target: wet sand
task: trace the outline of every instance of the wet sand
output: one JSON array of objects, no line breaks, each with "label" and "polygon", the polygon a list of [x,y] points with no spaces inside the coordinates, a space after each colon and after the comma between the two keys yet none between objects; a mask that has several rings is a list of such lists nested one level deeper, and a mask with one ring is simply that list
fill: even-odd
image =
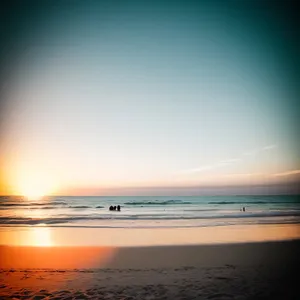
[{"label": "wet sand", "polygon": [[270,224],[236,225],[232,226],[228,225],[223,226],[201,227],[193,227],[187,228],[183,227],[167,228],[101,228],[79,227],[49,227],[45,226],[23,227],[0,227],[0,245],[33,246],[104,246],[108,247],[141,246],[192,245],[226,243],[287,240],[294,239],[300,239],[300,224]]}]

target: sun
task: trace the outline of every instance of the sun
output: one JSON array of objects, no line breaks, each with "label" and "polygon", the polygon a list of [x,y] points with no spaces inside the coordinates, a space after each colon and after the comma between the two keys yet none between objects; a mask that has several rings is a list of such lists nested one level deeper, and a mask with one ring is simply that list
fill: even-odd
[{"label": "sun", "polygon": [[27,173],[26,176],[21,176],[17,182],[16,193],[25,197],[29,200],[40,200],[45,196],[47,196],[53,193],[55,189],[55,185],[53,180],[50,176],[46,176],[43,174],[31,174]]},{"label": "sun", "polygon": [[21,194],[29,200],[40,200],[47,194],[44,190],[34,187],[35,188],[25,189]]}]

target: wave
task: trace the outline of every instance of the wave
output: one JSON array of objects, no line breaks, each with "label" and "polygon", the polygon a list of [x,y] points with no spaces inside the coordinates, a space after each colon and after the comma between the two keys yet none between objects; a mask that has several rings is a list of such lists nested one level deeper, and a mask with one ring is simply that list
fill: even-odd
[{"label": "wave", "polygon": [[67,207],[63,207],[65,208],[80,209],[87,209],[92,208],[90,209],[97,208],[105,208],[102,206],[98,206],[94,207],[94,206],[78,205],[71,205]]},{"label": "wave", "polygon": [[76,206],[68,206],[68,208],[80,209],[84,209],[91,208],[93,207],[87,206],[83,206],[77,205],[79,206],[74,205]]},{"label": "wave", "polygon": [[188,202],[180,200],[170,200],[160,201],[156,200],[158,201],[145,201],[135,202],[137,201],[129,202],[125,202],[124,205],[128,205],[132,206],[137,205],[141,206],[142,205],[180,205],[193,204],[193,202]]},{"label": "wave", "polygon": [[19,203],[0,203],[0,207],[22,207],[39,206],[46,206],[50,204],[51,205],[67,205],[67,203],[63,201],[54,201],[52,202],[37,202]]},{"label": "wave", "polygon": [[52,206],[45,206],[41,207],[29,207],[28,209],[32,210],[43,209],[55,209],[58,207]]},{"label": "wave", "polygon": [[56,207],[54,206],[47,206],[43,207],[39,207],[36,209],[56,209]]},{"label": "wave", "polygon": [[217,208],[207,208],[209,209],[203,208],[199,208],[201,209],[182,209],[182,211],[187,212],[212,212],[221,211],[221,209]]},{"label": "wave", "polygon": [[300,223],[300,212],[262,212],[260,213],[236,214],[218,215],[196,216],[184,216],[176,215],[178,216],[164,215],[124,215],[113,215],[115,216],[107,215],[98,216],[96,215],[92,216],[84,215],[75,216],[53,217],[40,218],[6,217],[0,217],[0,225],[38,225],[47,224],[45,225],[71,223],[79,221],[104,221],[108,222],[116,220],[133,220],[137,221],[144,220],[162,221],[181,220],[228,220],[240,219],[263,218],[260,220],[267,219],[273,217],[295,217],[295,222]]},{"label": "wave", "polygon": [[233,204],[242,204],[240,205],[247,204],[295,204],[298,202],[296,201],[211,201],[213,202],[208,202],[208,204],[218,204],[222,205]]},{"label": "wave", "polygon": [[0,210],[7,210],[12,208],[17,208],[19,207],[28,209],[32,210],[45,209],[58,209],[56,208],[63,209],[69,209],[67,208],[74,209],[87,209],[91,208],[91,209],[95,208],[99,209],[100,208],[104,208],[104,206],[99,206],[93,207],[95,206],[89,206],[73,205],[67,206],[65,205],[61,207],[53,206],[44,206],[48,204],[42,204],[36,205],[32,204],[30,205],[26,204],[22,205],[9,204],[9,205],[0,205]]},{"label": "wave", "polygon": [[270,202],[260,201],[214,201],[212,202],[208,202],[208,204],[219,204],[223,205],[230,204],[266,204]]}]

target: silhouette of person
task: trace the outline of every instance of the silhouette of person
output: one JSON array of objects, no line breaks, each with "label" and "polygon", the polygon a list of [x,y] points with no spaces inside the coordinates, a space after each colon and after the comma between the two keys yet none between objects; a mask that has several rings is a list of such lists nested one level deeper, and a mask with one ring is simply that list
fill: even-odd
[{"label": "silhouette of person", "polygon": [[113,206],[110,206],[109,209],[111,212],[113,210]]},{"label": "silhouette of person", "polygon": [[116,210],[116,206],[114,206],[113,208],[114,212]]},{"label": "silhouette of person", "polygon": [[117,209],[119,212],[121,208],[120,209],[120,205],[119,206],[118,204]]},{"label": "silhouette of person", "polygon": [[245,212],[245,207],[243,207],[243,212]]}]

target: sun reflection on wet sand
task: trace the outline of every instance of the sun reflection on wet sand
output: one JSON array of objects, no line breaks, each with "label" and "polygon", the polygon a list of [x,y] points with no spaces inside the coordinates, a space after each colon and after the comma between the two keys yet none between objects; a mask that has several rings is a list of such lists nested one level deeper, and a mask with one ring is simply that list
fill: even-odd
[{"label": "sun reflection on wet sand", "polygon": [[135,246],[174,245],[186,245],[226,243],[284,240],[299,238],[299,225],[295,224],[287,225],[243,226],[239,227],[223,226],[219,227],[203,228],[147,229],[126,230],[114,229],[84,228],[58,228],[40,227],[18,228],[0,228],[0,250],[0,264],[2,268],[92,268],[99,268],[103,267],[115,259],[118,247]]},{"label": "sun reflection on wet sand", "polygon": [[53,246],[53,243],[51,237],[51,231],[46,227],[41,228],[35,227],[36,228],[32,228],[32,240],[31,245],[36,246]]},{"label": "sun reflection on wet sand", "polygon": [[6,242],[6,237],[9,242],[10,243],[6,243],[10,245],[21,246],[29,246],[48,247],[55,246],[55,244],[52,236],[52,232],[50,228],[46,227],[33,227],[29,228],[23,228],[18,231],[14,230],[9,231],[7,236],[3,231],[0,234],[2,242]]}]

